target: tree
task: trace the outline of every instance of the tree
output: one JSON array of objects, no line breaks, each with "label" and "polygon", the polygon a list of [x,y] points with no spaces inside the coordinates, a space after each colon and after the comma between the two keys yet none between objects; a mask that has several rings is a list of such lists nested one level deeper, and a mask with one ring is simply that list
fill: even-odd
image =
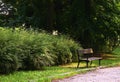
[{"label": "tree", "polygon": [[10,21],[12,26],[20,26],[25,23],[26,27],[28,28],[32,27],[36,29],[36,28],[46,30],[50,32],[51,32],[54,30],[58,30],[58,32],[65,34],[67,34],[74,38],[76,40],[80,42],[84,48],[92,47],[95,51],[102,51],[111,50],[119,44],[120,31],[119,26],[120,19],[119,15],[120,9],[118,6],[120,5],[120,1],[118,0],[4,0],[5,3],[9,3],[14,6],[14,7],[16,11]]},{"label": "tree", "polygon": [[[78,0],[74,0],[73,5],[72,3],[71,14],[70,16],[72,16],[71,19],[71,24],[68,26],[71,28],[68,28],[71,36],[78,40],[82,45],[85,48],[91,47],[95,49],[93,50],[100,51],[108,51],[113,50],[114,47],[118,46],[119,40],[120,31],[119,28],[119,13],[120,11],[117,6],[117,3],[111,0],[106,0],[108,1],[102,0],[84,0],[80,1]],[[72,22],[73,21],[75,22]]]},{"label": "tree", "polygon": [[0,13],[1,17],[0,15],[1,21],[0,19],[1,22],[0,23],[3,25],[5,25],[9,23],[9,19],[12,17],[14,9],[12,5],[11,4],[7,4],[3,2],[0,0]]}]

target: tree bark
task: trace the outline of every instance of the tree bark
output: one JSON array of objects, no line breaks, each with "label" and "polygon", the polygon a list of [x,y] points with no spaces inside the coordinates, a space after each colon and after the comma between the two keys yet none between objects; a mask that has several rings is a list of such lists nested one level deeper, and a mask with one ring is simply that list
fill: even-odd
[{"label": "tree bark", "polygon": [[53,0],[47,0],[47,12],[48,10],[47,15],[47,29],[52,32],[53,29],[54,31],[54,21],[55,23],[54,18],[55,13],[54,10],[54,5]]}]

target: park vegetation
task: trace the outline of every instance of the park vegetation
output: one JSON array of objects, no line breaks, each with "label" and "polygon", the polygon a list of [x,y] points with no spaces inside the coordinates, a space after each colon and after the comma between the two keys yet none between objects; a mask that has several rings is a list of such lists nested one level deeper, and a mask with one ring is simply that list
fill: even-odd
[{"label": "park vegetation", "polygon": [[71,39],[63,35],[57,36],[51,35],[45,32],[42,32],[40,33],[36,31],[20,29],[18,28],[14,29],[0,28],[0,73],[4,74],[5,73],[9,73],[13,72],[17,70],[40,70],[45,69],[42,67],[46,66],[61,65],[65,64],[70,63],[74,60],[78,60],[77,59],[76,49],[80,48],[79,44],[74,41]]},{"label": "park vegetation", "polygon": [[[10,11],[5,13],[8,15],[1,15],[0,18],[0,26],[4,26],[15,27],[21,26],[24,24],[26,28],[30,28],[31,27],[35,29],[41,29],[45,30],[49,32],[52,32],[53,30],[57,30],[59,33],[66,34],[73,38],[81,44],[83,48],[87,48],[89,47],[93,48],[95,52],[110,52],[116,48],[119,44],[120,34],[120,28],[119,30],[120,24],[120,14],[119,16],[120,10],[120,1],[118,0],[2,0],[6,5],[2,8],[4,8],[3,11]],[[2,3],[1,6],[3,6]],[[7,9],[8,6],[8,10]]]},{"label": "park vegetation", "polygon": [[[0,32],[0,73],[9,73],[13,72],[17,70],[37,70],[44,69],[44,66],[48,66],[59,65],[70,63],[74,60],[75,61],[77,60],[76,51],[79,48],[93,48],[94,52],[97,53],[108,53],[112,52],[115,48],[119,46],[120,40],[120,0],[0,0],[0,27],[1,25]],[[58,32],[58,35],[52,35],[52,31]]]}]

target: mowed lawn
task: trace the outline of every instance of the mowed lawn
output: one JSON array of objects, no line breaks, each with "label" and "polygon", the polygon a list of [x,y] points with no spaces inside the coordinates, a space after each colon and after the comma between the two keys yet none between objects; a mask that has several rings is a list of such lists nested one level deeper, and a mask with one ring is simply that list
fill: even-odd
[{"label": "mowed lawn", "polygon": [[[7,75],[0,75],[0,82],[50,82],[54,79],[58,79],[72,76],[73,75],[83,73],[96,68],[97,66],[98,68],[98,61],[93,61],[93,62],[92,66],[89,66],[89,68],[84,67],[86,66],[84,62],[82,63],[81,64],[79,68],[76,68],[77,64],[78,63],[73,63],[61,66],[45,67],[45,69],[44,70],[32,71],[16,71],[15,73]],[[112,54],[113,58],[106,59],[102,60],[101,64],[104,68],[105,65],[105,67],[112,66],[119,66],[120,64],[120,48],[118,48],[114,50],[113,53],[115,54]],[[112,55],[110,54],[106,54],[110,56]]]},{"label": "mowed lawn", "polygon": [[85,69],[79,70],[81,69],[76,69],[75,67],[71,68],[58,66],[56,67],[46,67],[45,70],[35,71],[18,71],[12,74],[6,75],[0,75],[0,82],[51,82],[51,80],[58,78],[62,78],[77,74],[77,73],[84,72],[89,69]]}]

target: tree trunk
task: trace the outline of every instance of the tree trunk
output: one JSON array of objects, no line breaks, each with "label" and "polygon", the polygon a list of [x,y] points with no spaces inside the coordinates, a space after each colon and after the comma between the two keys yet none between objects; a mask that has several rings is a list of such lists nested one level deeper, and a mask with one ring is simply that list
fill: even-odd
[{"label": "tree trunk", "polygon": [[54,9],[54,5],[53,0],[47,0],[47,27],[48,31],[52,32],[53,29],[54,31],[54,21],[55,23],[54,19],[55,15]]}]

